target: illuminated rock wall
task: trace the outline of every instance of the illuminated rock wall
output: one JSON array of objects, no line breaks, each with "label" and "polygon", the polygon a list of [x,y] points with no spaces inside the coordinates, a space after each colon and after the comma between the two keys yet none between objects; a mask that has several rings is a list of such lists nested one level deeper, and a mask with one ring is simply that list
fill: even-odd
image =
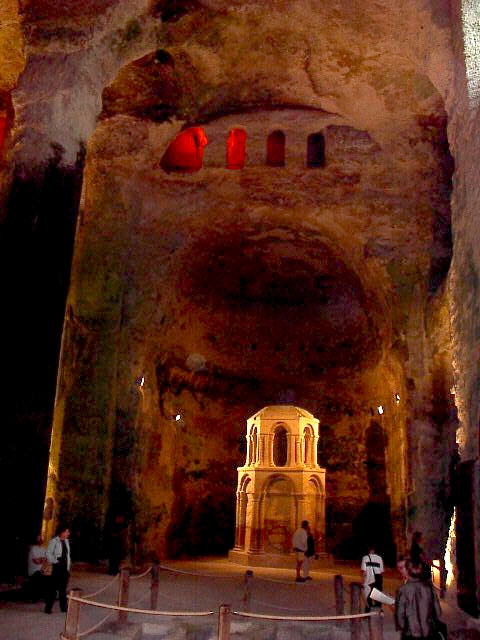
[{"label": "illuminated rock wall", "polygon": [[459,463],[457,467],[457,566],[454,573],[458,581],[459,604],[472,615],[479,616],[480,543],[479,426],[479,411],[480,391],[478,369],[480,350],[478,313],[479,309],[479,283],[480,263],[477,246],[479,193],[478,184],[480,177],[477,161],[480,133],[478,47],[479,10],[477,4],[465,0],[454,3],[454,41],[456,58],[455,91],[450,110],[449,137],[455,160],[454,190],[452,200],[452,229],[455,240],[452,264],[449,276],[450,310],[454,348],[453,355],[455,378],[454,392],[458,415],[457,436]]},{"label": "illuminated rock wall", "polygon": [[[463,57],[451,53],[452,22],[448,2],[366,3],[343,9],[336,3],[274,2],[267,12],[262,2],[149,3],[143,0],[50,3],[33,0],[22,10],[26,72],[3,83],[13,105],[5,200],[4,252],[5,300],[20,313],[6,315],[4,336],[16,336],[19,347],[4,366],[13,422],[41,448],[38,464],[46,469],[56,363],[64,318],[63,345],[53,421],[52,451],[47,497],[55,500],[55,513],[72,521],[79,556],[106,554],[109,518],[120,510],[129,518],[131,552],[167,554],[225,552],[233,545],[236,469],[244,460],[244,421],[260,407],[278,402],[300,404],[323,418],[319,462],[327,470],[326,549],[346,556],[358,554],[373,520],[390,550],[404,550],[411,529],[422,528],[431,553],[443,552],[452,506],[452,471],[455,461],[456,397],[464,430],[466,458],[474,458],[477,434],[476,257],[475,118],[462,125],[464,114],[474,113],[462,95]],[[161,157],[184,125],[202,127],[208,140],[200,171],[188,175],[160,169]],[[244,169],[226,170],[227,144],[232,129],[247,132]],[[267,139],[275,131],[285,134],[285,167],[267,166]],[[457,159],[453,241],[450,221],[451,165],[447,127]],[[315,167],[308,167],[308,137],[323,135],[325,156]],[[66,313],[63,309],[70,271],[70,252],[82,178],[83,188]],[[453,379],[449,303],[453,319],[457,396],[451,394]],[[18,42],[12,54],[19,75],[25,57]],[[454,242],[456,246],[449,299],[445,287]]]},{"label": "illuminated rock wall", "polygon": [[[449,386],[444,340],[443,293],[426,307],[426,290],[433,287],[427,257],[440,249],[439,238],[430,237],[432,196],[442,178],[441,157],[431,156],[431,167],[421,194],[412,187],[420,178],[412,157],[411,190],[405,189],[406,174],[392,171],[410,156],[400,136],[395,153],[383,150],[367,133],[336,124],[332,116],[291,110],[261,112],[219,119],[203,126],[212,148],[205,148],[204,168],[194,174],[164,173],[159,160],[176,131],[170,124],[155,125],[120,116],[100,126],[88,149],[84,193],[68,307],[59,402],[62,442],[59,463],[67,475],[60,490],[66,513],[75,509],[75,487],[87,482],[98,497],[94,506],[99,536],[110,507],[106,495],[118,496],[123,509],[133,510],[142,548],[168,554],[225,551],[233,545],[236,468],[242,461],[243,420],[261,405],[286,398],[311,407],[324,418],[320,462],[327,470],[327,549],[356,555],[373,518],[377,522],[391,554],[394,543],[404,546],[407,511],[423,527],[434,521],[440,534],[431,544],[440,549],[448,522],[448,498],[439,489],[448,479],[449,435]],[[243,171],[225,169],[226,140],[234,122],[247,129],[247,158]],[[286,132],[286,167],[266,167],[266,140],[272,128]],[[308,134],[320,130],[325,134],[325,167],[306,169]],[[72,473],[62,457],[79,447],[95,464]],[[448,217],[448,198],[434,202]],[[428,136],[444,135],[427,124]],[[413,489],[412,505],[405,497]]]}]

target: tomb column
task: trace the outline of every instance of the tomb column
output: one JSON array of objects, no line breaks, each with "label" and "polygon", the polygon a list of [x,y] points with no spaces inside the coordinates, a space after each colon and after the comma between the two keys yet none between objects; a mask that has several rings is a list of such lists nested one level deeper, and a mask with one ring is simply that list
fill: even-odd
[{"label": "tomb column", "polygon": [[263,442],[264,450],[264,462],[265,466],[273,466],[273,434],[269,434],[265,434]]},{"label": "tomb column", "polygon": [[255,496],[254,498],[252,495],[252,507],[251,530],[250,538],[249,551],[253,553],[258,553],[262,550],[261,539],[262,530],[261,523],[261,509],[260,498]]},{"label": "tomb column", "polygon": [[288,432],[287,433],[288,444],[287,449],[288,454],[287,461],[287,466],[291,466],[296,464],[297,456],[297,445],[298,447],[297,439]]},{"label": "tomb column", "polygon": [[312,455],[313,465],[316,467],[318,464],[318,446],[319,436],[314,436],[313,441],[313,448]]},{"label": "tomb column", "polygon": [[264,464],[266,448],[265,437],[266,436],[262,434],[259,438],[258,453],[258,462],[261,466],[262,465]]},{"label": "tomb column", "polygon": [[246,491],[239,491],[237,494],[236,524],[235,547],[237,549],[244,549],[245,545],[246,523],[246,516],[248,497]]}]

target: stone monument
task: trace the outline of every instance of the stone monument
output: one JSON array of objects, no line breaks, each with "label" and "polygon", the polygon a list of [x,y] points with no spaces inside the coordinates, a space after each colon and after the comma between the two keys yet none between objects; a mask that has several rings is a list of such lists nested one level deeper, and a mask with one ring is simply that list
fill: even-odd
[{"label": "stone monument", "polygon": [[325,552],[325,470],[317,464],[317,447],[319,436],[319,420],[302,408],[291,405],[271,405],[263,408],[247,420],[247,449],[245,466],[238,468],[238,484],[237,488],[235,546],[228,556],[232,561],[247,565],[266,566],[287,566],[294,562],[291,541],[293,533],[303,520],[308,520],[315,538],[317,554]]}]

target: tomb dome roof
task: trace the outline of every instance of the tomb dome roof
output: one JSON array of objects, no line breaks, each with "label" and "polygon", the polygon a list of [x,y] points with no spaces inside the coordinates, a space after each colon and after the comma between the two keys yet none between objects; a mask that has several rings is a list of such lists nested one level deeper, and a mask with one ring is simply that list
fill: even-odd
[{"label": "tomb dome roof", "polygon": [[315,417],[311,413],[300,407],[293,405],[287,405],[279,404],[277,405],[270,405],[265,407],[253,415],[251,419],[263,418],[280,419],[290,419],[298,417],[306,418],[311,420],[315,420]]}]

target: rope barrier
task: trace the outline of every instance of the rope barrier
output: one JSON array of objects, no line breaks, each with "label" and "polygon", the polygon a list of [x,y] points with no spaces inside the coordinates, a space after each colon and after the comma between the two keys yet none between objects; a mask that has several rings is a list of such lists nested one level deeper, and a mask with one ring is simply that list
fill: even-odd
[{"label": "rope barrier", "polygon": [[174,602],[178,602],[178,597],[174,597],[167,595],[164,593],[159,591],[158,594],[159,597],[162,597],[167,600]]},{"label": "rope barrier", "polygon": [[84,598],[69,595],[68,599],[100,608],[133,613],[142,613],[152,615],[182,616],[196,617],[213,615],[214,611],[200,612],[186,612],[164,611],[137,609],[129,607],[124,607],[116,605],[111,605],[104,603],[93,602]]},{"label": "rope barrier", "polygon": [[147,598],[150,597],[150,591],[148,591],[145,593],[139,598],[132,603],[131,602],[131,606],[134,606],[141,602]]},{"label": "rope barrier", "polygon": [[288,611],[293,611],[298,610],[298,607],[295,609],[278,605],[272,604],[269,603],[252,597],[251,601],[267,607],[283,610]]},{"label": "rope barrier", "polygon": [[187,571],[173,568],[161,564],[158,568],[175,573],[193,576],[195,577],[216,578],[233,579],[237,577],[236,575],[232,576],[228,576],[220,574],[208,574],[204,573],[192,572]]},{"label": "rope barrier", "polygon": [[328,584],[317,582],[314,580],[305,582],[306,583],[298,583],[293,579],[285,579],[265,577],[255,573],[254,577],[256,581],[260,581],[284,584],[307,584],[307,582],[310,582],[311,585],[324,588],[330,588],[330,585]]},{"label": "rope barrier", "polygon": [[[233,575],[229,576],[218,574],[210,574],[194,572],[191,572],[179,569],[169,567],[162,564],[158,566],[161,569],[182,575],[187,575],[196,577],[215,578],[232,579],[236,579],[238,575]],[[265,577],[255,574],[255,580],[261,580],[267,582],[277,583],[282,584],[290,584],[293,582],[287,579],[277,579],[273,578]],[[328,585],[317,583],[312,583],[319,587],[328,588]]]},{"label": "rope barrier", "polygon": [[149,565],[147,569],[143,572],[140,574],[138,574],[134,575],[130,574],[130,581],[131,581],[145,577],[147,574],[151,573],[152,567]]},{"label": "rope barrier", "polygon": [[[285,579],[278,579],[265,577],[255,574],[255,580],[260,580],[266,582],[278,583],[285,584],[291,584],[295,585],[298,584],[294,581],[296,580],[289,579],[291,580]],[[300,583],[303,584],[307,584],[305,583]]]},{"label": "rope barrier", "polygon": [[101,593],[111,586],[119,577],[118,573],[116,576],[103,587],[98,590],[97,591],[90,594],[87,594],[82,597],[86,598],[91,598]]},{"label": "rope barrier", "polygon": [[340,621],[338,620],[346,621],[358,618],[366,618],[381,615],[378,613],[369,613],[333,616],[289,616],[278,616],[262,614],[257,614],[245,612],[232,611],[233,614],[243,617],[274,620],[297,621],[310,621],[314,622],[321,621]]},{"label": "rope barrier", "polygon": [[109,613],[108,615],[104,617],[101,621],[94,625],[90,628],[82,632],[78,633],[77,632],[77,637],[80,638],[88,635],[95,631],[107,621],[113,614],[114,613]]}]

